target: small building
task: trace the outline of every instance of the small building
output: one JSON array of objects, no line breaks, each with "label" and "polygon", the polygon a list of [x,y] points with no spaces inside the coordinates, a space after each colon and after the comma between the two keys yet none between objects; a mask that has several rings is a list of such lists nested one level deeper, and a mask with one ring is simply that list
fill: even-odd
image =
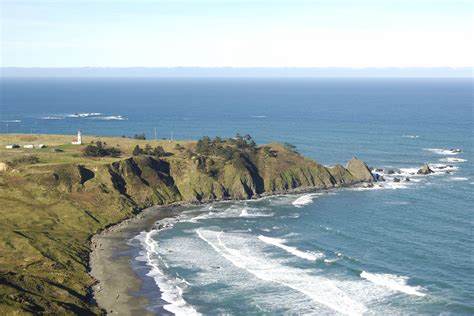
[{"label": "small building", "polygon": [[79,131],[78,129],[77,138],[72,140],[71,144],[76,145],[82,145],[82,137],[80,129]]},{"label": "small building", "polygon": [[23,145],[23,148],[28,149],[33,149],[34,147],[34,145],[30,144],[26,144],[28,145]]},{"label": "small building", "polygon": [[44,148],[47,146],[43,144],[38,144],[33,146],[38,149]]},{"label": "small building", "polygon": [[8,149],[20,148],[20,146],[16,144],[10,144],[5,146],[7,150]]}]

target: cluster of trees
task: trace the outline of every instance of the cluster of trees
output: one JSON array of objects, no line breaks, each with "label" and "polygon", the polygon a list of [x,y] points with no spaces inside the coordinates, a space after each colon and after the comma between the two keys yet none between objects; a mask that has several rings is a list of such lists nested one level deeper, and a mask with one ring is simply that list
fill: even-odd
[{"label": "cluster of trees", "polygon": [[107,147],[105,142],[97,141],[96,143],[92,143],[87,146],[83,149],[83,155],[89,157],[104,157],[108,156],[112,157],[116,157],[120,156],[121,152],[120,150],[114,147]]},{"label": "cluster of trees", "polygon": [[140,148],[139,144],[135,146],[132,152],[133,156],[145,155],[150,155],[158,157],[162,157],[170,155],[170,153],[167,153],[162,146],[157,146],[153,148],[148,144],[146,144],[145,148]]},{"label": "cluster of trees", "polygon": [[256,144],[250,135],[241,136],[239,133],[234,138],[224,139],[217,137],[213,139],[207,136],[205,136],[198,140],[196,147],[196,153],[201,155],[208,156],[219,156],[223,157],[227,160],[231,160],[235,153],[245,150],[256,151]]},{"label": "cluster of trees", "polygon": [[145,133],[140,133],[142,134],[136,134],[132,137],[135,139],[140,140],[146,140],[146,138]]}]

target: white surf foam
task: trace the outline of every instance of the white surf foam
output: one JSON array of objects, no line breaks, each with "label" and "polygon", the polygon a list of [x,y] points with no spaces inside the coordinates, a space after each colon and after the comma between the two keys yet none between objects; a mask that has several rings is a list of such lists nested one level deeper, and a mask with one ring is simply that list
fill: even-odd
[{"label": "white surf foam", "polygon": [[64,118],[65,117],[57,116],[43,116],[45,117],[41,117],[41,119],[46,120],[63,120]]},{"label": "white surf foam", "polygon": [[[284,265],[261,254],[249,253],[244,249],[237,249],[237,244],[231,241],[233,236],[226,237],[223,232],[198,229],[196,232],[199,238],[206,242],[212,249],[218,253],[233,265],[251,274],[261,280],[275,283],[289,288],[305,295],[313,301],[333,311],[344,314],[359,315],[367,311],[365,305],[354,299],[338,287],[336,283],[324,277],[315,275],[313,269],[311,275],[302,269]],[[231,243],[229,246],[224,240],[228,238]],[[240,245],[241,241],[237,240]]]},{"label": "white surf foam", "polygon": [[120,115],[116,115],[118,116],[96,116],[90,117],[90,119],[99,120],[106,120],[104,121],[113,120],[117,120],[121,121],[123,120],[127,120],[129,119],[125,117]]},{"label": "white surf foam", "polygon": [[261,235],[257,237],[259,238],[258,239],[268,244],[275,246],[284,250],[289,253],[301,258],[312,261],[315,261],[324,257],[324,253],[311,253],[302,251],[297,249],[297,248],[289,246],[282,244],[287,241],[283,239],[281,239],[268,237]]},{"label": "white surf foam", "polygon": [[257,118],[255,119],[261,118],[265,118],[268,116],[264,115],[253,115],[255,116],[251,116],[251,118]]},{"label": "white surf foam", "polygon": [[419,138],[419,135],[404,135],[401,137],[408,138]]},{"label": "white surf foam", "polygon": [[389,274],[380,274],[370,273],[363,271],[360,275],[360,277],[369,281],[375,284],[380,285],[395,291],[402,292],[406,294],[419,296],[423,297],[427,294],[420,292],[421,288],[420,287],[412,286],[407,285],[408,277],[400,276]]},{"label": "white surf foam", "polygon": [[301,208],[306,205],[313,203],[313,200],[318,197],[319,194],[314,194],[306,194],[297,198],[297,199],[292,202],[293,205],[298,208]]},{"label": "white surf foam", "polygon": [[467,181],[470,179],[467,177],[451,177],[446,180],[448,181]]},{"label": "white surf foam", "polygon": [[151,267],[150,271],[147,275],[154,278],[155,282],[162,292],[161,298],[165,301],[169,303],[163,306],[164,309],[176,315],[201,315],[195,309],[184,300],[183,295],[183,290],[179,285],[188,285],[189,283],[183,279],[177,278],[170,278],[164,275],[158,264],[159,255],[157,251],[158,242],[152,238],[157,231],[153,230],[149,232],[143,232],[138,236],[136,237],[141,243],[145,251],[144,257],[147,265]]},{"label": "white surf foam", "polygon": [[428,151],[441,155],[456,155],[462,152],[458,149],[449,149],[431,148],[426,148],[423,150]]},{"label": "white surf foam", "polygon": [[20,123],[23,121],[19,120],[3,120],[0,122],[5,123]]},{"label": "white surf foam", "polygon": [[274,216],[274,212],[268,212],[268,208],[262,208],[250,207],[246,205],[232,205],[225,209],[221,210],[217,210],[210,212],[204,213],[197,216],[186,219],[187,221],[192,222],[196,222],[200,220],[204,220],[214,218],[225,218],[240,217],[249,218],[266,217],[270,217]]},{"label": "white surf foam", "polygon": [[101,113],[96,112],[93,112],[89,113],[78,113],[70,114],[66,115],[66,117],[77,118],[84,118],[94,116],[98,116],[103,114]]},{"label": "white surf foam", "polygon": [[443,162],[454,163],[467,162],[467,159],[451,157],[445,157],[447,158],[442,158],[439,160]]}]

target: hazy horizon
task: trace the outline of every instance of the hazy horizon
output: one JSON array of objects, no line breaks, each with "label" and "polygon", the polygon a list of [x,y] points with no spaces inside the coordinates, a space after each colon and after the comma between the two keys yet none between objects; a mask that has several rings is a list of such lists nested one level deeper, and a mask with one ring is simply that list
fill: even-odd
[{"label": "hazy horizon", "polygon": [[173,77],[194,77],[199,78],[204,77],[223,77],[282,78],[385,78],[472,78],[474,67],[459,67],[455,68],[449,67],[409,67],[405,68],[393,67],[375,67],[359,68],[337,67],[55,67],[0,67],[0,73],[1,77],[85,77],[154,77],[158,78]]}]

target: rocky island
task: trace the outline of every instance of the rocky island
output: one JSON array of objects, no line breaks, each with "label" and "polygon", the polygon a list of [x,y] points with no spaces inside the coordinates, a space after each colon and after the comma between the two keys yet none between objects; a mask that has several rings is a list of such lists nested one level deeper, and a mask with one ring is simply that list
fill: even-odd
[{"label": "rocky island", "polygon": [[[82,145],[69,144],[69,135],[37,135],[9,134],[0,136],[0,193],[2,233],[0,247],[0,311],[4,314],[50,313],[55,314],[102,314],[102,310],[91,297],[91,289],[96,281],[90,274],[89,259],[92,236],[112,225],[130,218],[151,206],[209,202],[230,199],[250,199],[273,194],[322,190],[375,181],[371,172],[364,162],[356,158],[351,159],[345,167],[341,165],[326,167],[299,154],[291,144],[256,145],[249,135],[225,139],[204,137],[198,141],[155,141],[108,137],[85,137]],[[43,146],[21,147],[5,147],[11,144],[40,144]]]}]

